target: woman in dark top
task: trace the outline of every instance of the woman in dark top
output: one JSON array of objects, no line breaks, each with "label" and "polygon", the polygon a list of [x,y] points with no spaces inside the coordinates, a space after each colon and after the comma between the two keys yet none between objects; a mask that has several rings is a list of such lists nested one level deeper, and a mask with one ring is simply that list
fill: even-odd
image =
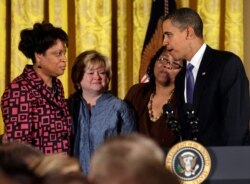
[{"label": "woman in dark top", "polygon": [[172,146],[176,142],[175,137],[171,129],[167,126],[166,119],[162,109],[164,104],[169,103],[173,106],[175,106],[174,89],[174,83],[176,75],[180,72],[183,63],[180,61],[174,61],[170,55],[168,55],[166,47],[160,48],[152,59],[148,67],[147,73],[149,78],[149,82],[136,84],[131,87],[126,95],[125,100],[131,105],[132,105],[137,115],[138,121],[138,128],[139,132],[148,136],[155,140],[162,148],[167,148]]}]

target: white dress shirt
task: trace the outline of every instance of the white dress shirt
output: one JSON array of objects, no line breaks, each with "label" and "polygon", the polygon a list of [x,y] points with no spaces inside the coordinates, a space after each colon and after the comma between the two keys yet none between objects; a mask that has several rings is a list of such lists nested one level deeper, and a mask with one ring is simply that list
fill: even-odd
[{"label": "white dress shirt", "polygon": [[[194,67],[192,71],[192,72],[194,79],[194,84],[195,84],[199,68],[200,64],[206,48],[206,44],[204,43],[200,48],[196,54],[192,57],[191,61],[187,61],[186,65],[187,67],[188,63],[191,63]],[[185,102],[187,102],[186,89],[186,77],[185,80],[185,88],[184,92]]]}]

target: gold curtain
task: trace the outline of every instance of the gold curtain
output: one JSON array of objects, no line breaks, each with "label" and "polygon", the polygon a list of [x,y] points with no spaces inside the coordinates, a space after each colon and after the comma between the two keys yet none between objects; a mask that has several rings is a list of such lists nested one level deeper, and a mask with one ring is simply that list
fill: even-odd
[{"label": "gold curtain", "polygon": [[[49,6],[45,7],[44,14],[44,18],[46,21],[46,11],[48,11],[48,15],[47,13],[49,23],[50,22],[53,23],[54,26],[56,26],[60,27],[67,32],[68,32],[68,23],[67,19],[68,15],[67,2],[67,0],[49,0],[49,4],[44,4]],[[65,92],[65,96],[68,96],[69,92],[69,84],[68,86],[69,77],[68,79],[69,72],[64,72],[64,73],[60,78],[60,79],[63,83],[64,88]]]},{"label": "gold curtain", "polygon": [[[55,25],[63,28],[69,34],[68,64],[68,68],[64,75],[60,77],[64,86],[66,97],[73,92],[73,86],[69,77],[71,72],[72,63],[76,55],[87,49],[96,49],[105,54],[112,59],[113,77],[110,88],[114,94],[121,98],[124,97],[129,87],[139,81],[139,72],[141,52],[149,20],[152,0],[53,0],[0,0],[0,34],[2,37],[0,44],[0,56],[1,60],[0,75],[0,97],[8,84],[18,75],[22,72],[24,65],[31,62],[18,50],[19,36],[21,30],[25,28],[31,28],[35,22],[48,21]],[[204,37],[207,43],[215,48],[233,51],[243,59],[243,27],[242,23],[243,5],[243,0],[176,0],[178,7],[190,7],[198,11],[204,21]],[[3,122],[0,112],[0,134],[3,134]]]},{"label": "gold curtain", "polygon": [[111,0],[78,0],[75,7],[76,9],[75,19],[76,21],[76,32],[75,36],[76,42],[76,53],[77,55],[83,51],[89,49],[96,49],[101,52],[110,57],[111,57],[111,19],[112,15],[111,10]]},{"label": "gold curtain", "polygon": [[117,35],[118,40],[117,47],[118,45],[117,54],[118,54],[117,59],[117,86],[118,90],[117,94],[121,99],[125,96],[127,91],[129,87],[139,81],[139,73],[141,53],[150,15],[151,6],[152,0],[133,0],[135,1],[127,0],[122,0],[118,1],[117,22]]},{"label": "gold curtain", "polygon": [[9,2],[11,7],[10,8],[11,11],[9,16],[11,17],[10,22],[10,36],[11,40],[10,45],[10,63],[7,62],[6,64],[10,65],[10,76],[11,80],[21,73],[23,70],[25,64],[30,63],[31,63],[31,61],[25,58],[25,57],[22,53],[18,51],[18,44],[20,39],[19,35],[21,30],[25,28],[30,28],[35,23],[33,22],[43,21],[44,5],[43,1],[21,0],[13,0]]},{"label": "gold curtain", "polygon": [[[2,0],[1,2],[0,0],[0,35],[2,36],[2,39],[0,43],[0,59],[1,57],[0,66],[1,64],[0,71],[0,94],[1,92],[1,95],[5,88],[5,79],[7,74],[6,69],[6,54],[5,54],[7,49],[6,48],[6,44],[7,40],[3,38],[6,38],[6,34],[7,34],[5,30],[6,30],[6,7],[6,0]],[[0,111],[0,136],[3,132],[4,127],[3,124],[2,115]]]}]

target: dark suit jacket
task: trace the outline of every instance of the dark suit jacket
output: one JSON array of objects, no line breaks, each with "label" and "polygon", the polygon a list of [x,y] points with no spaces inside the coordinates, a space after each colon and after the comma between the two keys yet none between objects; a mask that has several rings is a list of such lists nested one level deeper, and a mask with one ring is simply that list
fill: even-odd
[{"label": "dark suit jacket", "polygon": [[[207,46],[200,65],[195,83],[193,101],[193,107],[195,110],[199,119],[198,130],[199,128],[198,141],[205,146],[215,146],[238,145],[244,144],[248,131],[248,125],[250,108],[249,93],[249,83],[242,63],[239,57],[230,52],[215,50]],[[179,73],[176,79],[176,93],[178,108],[180,115],[179,120],[182,126],[182,130],[184,139],[192,139],[191,126],[186,123],[186,115],[184,95],[185,79],[185,69]]]}]

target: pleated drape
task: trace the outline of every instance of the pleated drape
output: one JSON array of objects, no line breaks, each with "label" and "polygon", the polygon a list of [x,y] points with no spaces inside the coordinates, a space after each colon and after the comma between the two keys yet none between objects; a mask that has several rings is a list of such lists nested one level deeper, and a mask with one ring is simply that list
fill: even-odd
[{"label": "pleated drape", "polygon": [[112,8],[111,4],[111,0],[78,0],[75,5],[76,35],[75,33],[76,45],[76,53],[77,55],[83,51],[90,49],[96,49],[106,55],[110,57],[111,55],[111,20],[112,14],[111,10]]},{"label": "pleated drape", "polygon": [[[4,91],[6,83],[5,79],[7,74],[6,69],[7,68],[6,63],[6,49],[7,51],[6,44],[7,40],[6,39],[2,39],[0,42],[0,59],[1,57],[0,63],[1,67],[0,68],[0,95]],[[1,2],[0,0],[0,36],[1,34],[2,38],[6,38],[7,37],[6,34],[7,34],[5,30],[6,30],[6,0],[2,0]],[[3,132],[4,127],[2,117],[2,113],[0,111],[0,136]]]},{"label": "pleated drape", "polygon": [[[49,4],[44,4],[48,6],[45,7],[45,13],[44,18],[46,21],[46,16],[48,16],[47,18],[49,22],[53,23],[54,26],[61,27],[64,31],[68,32],[68,11],[67,0],[49,0]],[[63,75],[59,77],[63,84],[65,93],[65,96],[68,96],[69,92],[69,72],[65,71]],[[48,9],[48,14],[46,14],[46,12]],[[67,66],[67,71],[69,68],[67,64]]]},{"label": "pleated drape", "polygon": [[235,1],[237,0],[227,0],[225,4],[225,36],[224,43],[225,49],[223,50],[228,50],[233,52],[239,55],[242,60],[244,61],[244,34],[243,15],[243,0]]},{"label": "pleated drape", "polygon": [[27,28],[31,28],[34,23],[36,22],[40,22],[43,20],[44,12],[44,5],[43,1],[39,0],[38,1],[26,0],[14,0],[10,1],[11,5],[10,20],[10,34],[12,35],[9,35],[11,39],[10,46],[10,61],[7,61],[7,64],[10,64],[10,76],[11,80],[20,74],[23,70],[25,64],[31,63],[31,61],[26,58],[25,57],[18,49],[18,45],[20,40],[20,30]]},{"label": "pleated drape", "polygon": [[[139,72],[141,52],[150,15],[152,0],[0,0],[0,34],[2,38],[0,44],[0,56],[1,60],[0,75],[0,96],[6,87],[14,78],[20,74],[27,63],[31,63],[18,49],[20,31],[25,28],[31,28],[35,22],[48,21],[55,25],[63,28],[69,34],[68,65],[67,70],[60,78],[64,86],[66,98],[73,92],[73,86],[70,79],[71,69],[75,56],[87,49],[95,49],[106,55],[112,60],[113,78],[111,82],[110,88],[115,95],[122,98],[124,97],[129,87],[139,81]],[[237,54],[243,59],[244,54],[243,49],[243,0],[177,0],[177,7],[190,7],[198,11],[204,22],[204,40],[211,46],[215,48],[232,51]],[[3,122],[0,112],[0,135],[3,131]]]},{"label": "pleated drape", "polygon": [[117,31],[118,35],[117,54],[118,52],[117,62],[118,60],[117,67],[117,80],[118,96],[122,98],[124,97],[129,87],[135,83],[139,82],[139,75],[140,61],[143,44],[150,16],[151,5],[152,1],[150,0],[144,0],[128,1],[124,0],[122,1],[118,1],[117,22],[118,27]]}]

